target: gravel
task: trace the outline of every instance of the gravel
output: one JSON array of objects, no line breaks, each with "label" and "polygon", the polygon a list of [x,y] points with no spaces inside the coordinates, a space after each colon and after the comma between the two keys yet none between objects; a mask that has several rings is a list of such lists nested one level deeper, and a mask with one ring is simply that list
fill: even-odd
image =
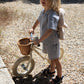
[{"label": "gravel", "polygon": [[[84,4],[62,4],[62,7],[65,9],[66,13],[65,17],[66,23],[67,23],[69,27],[68,29],[64,29],[65,31],[65,35],[66,39],[64,41],[60,41],[60,43],[61,47],[65,50],[64,55],[64,56],[61,60],[62,65],[63,69],[63,75],[65,76],[62,84],[84,84],[84,37],[84,17]],[[0,27],[3,28],[4,28],[1,33],[0,39],[2,39],[2,41],[0,43],[0,53],[2,57],[4,62],[7,66],[9,71],[11,74],[12,76],[12,67],[14,63],[18,58],[15,56],[21,57],[23,57],[22,56],[19,49],[17,45],[17,41],[22,38],[26,37],[30,37],[28,33],[28,31],[32,26],[37,18],[42,8],[41,5],[37,4],[28,3],[30,4],[23,3],[20,1],[16,2],[16,1],[14,2],[0,3],[0,8],[4,9],[5,7],[8,13],[9,17],[4,23],[3,17],[0,21]],[[36,75],[38,73],[47,66],[49,65],[46,60],[41,59],[38,55],[33,55],[33,57],[35,61],[35,67],[31,74],[34,75]],[[39,26],[38,26],[35,32],[35,36],[38,36],[39,38]],[[44,56],[46,55],[42,53],[43,57]],[[1,17],[1,13],[0,15]],[[34,52],[33,54],[35,54]],[[4,24],[5,23],[7,24]]]}]

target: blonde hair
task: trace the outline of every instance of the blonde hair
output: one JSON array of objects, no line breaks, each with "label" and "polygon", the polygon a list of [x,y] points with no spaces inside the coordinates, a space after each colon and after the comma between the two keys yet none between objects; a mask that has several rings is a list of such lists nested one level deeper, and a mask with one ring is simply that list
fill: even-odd
[{"label": "blonde hair", "polygon": [[61,0],[47,0],[48,2],[48,9],[51,9],[57,12],[58,16],[59,14],[59,9],[61,4]]},{"label": "blonde hair", "polygon": [[59,9],[61,4],[61,0],[48,0],[49,4],[48,6],[50,10],[51,9],[57,12],[58,16],[59,14]]}]

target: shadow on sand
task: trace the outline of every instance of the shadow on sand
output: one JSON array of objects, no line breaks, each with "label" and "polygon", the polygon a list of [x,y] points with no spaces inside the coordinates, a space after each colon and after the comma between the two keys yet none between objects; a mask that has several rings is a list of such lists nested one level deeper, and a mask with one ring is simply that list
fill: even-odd
[{"label": "shadow on sand", "polygon": [[33,77],[31,76],[33,75],[27,75],[29,76],[24,78],[20,77],[13,77],[13,79],[15,83],[16,84],[49,84],[49,80],[52,78],[48,76],[48,77],[45,76],[41,74],[41,72],[37,74]]}]

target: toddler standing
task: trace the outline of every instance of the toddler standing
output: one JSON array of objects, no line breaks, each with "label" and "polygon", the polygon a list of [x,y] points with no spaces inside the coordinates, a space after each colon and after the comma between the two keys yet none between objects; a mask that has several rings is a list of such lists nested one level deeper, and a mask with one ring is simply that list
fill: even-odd
[{"label": "toddler standing", "polygon": [[59,39],[57,29],[59,20],[59,16],[60,2],[62,1],[58,0],[40,0],[40,2],[44,9],[42,10],[38,18],[35,22],[35,23],[32,28],[29,32],[32,33],[30,32],[34,33],[34,31],[38,24],[40,24],[40,39],[38,41],[34,41],[34,44],[37,44],[41,42],[43,43],[43,47],[44,51],[46,51],[48,54],[49,59],[51,60],[50,69],[45,69],[43,72],[43,74],[46,74],[44,75],[49,74],[54,75],[55,71],[55,66],[57,69],[57,74],[56,78],[51,80],[51,82],[50,80],[51,84],[55,84],[63,82],[62,81],[62,77],[63,79],[62,74],[62,68],[61,64],[59,60],[60,52]]}]

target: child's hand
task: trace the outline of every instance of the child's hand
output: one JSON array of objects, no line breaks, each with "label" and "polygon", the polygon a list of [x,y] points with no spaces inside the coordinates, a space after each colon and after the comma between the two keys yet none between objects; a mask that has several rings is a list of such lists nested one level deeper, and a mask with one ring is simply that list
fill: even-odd
[{"label": "child's hand", "polygon": [[38,45],[40,43],[38,41],[34,41],[34,45]]},{"label": "child's hand", "polygon": [[33,33],[34,35],[34,31],[35,30],[31,29],[29,30],[29,34]]}]

